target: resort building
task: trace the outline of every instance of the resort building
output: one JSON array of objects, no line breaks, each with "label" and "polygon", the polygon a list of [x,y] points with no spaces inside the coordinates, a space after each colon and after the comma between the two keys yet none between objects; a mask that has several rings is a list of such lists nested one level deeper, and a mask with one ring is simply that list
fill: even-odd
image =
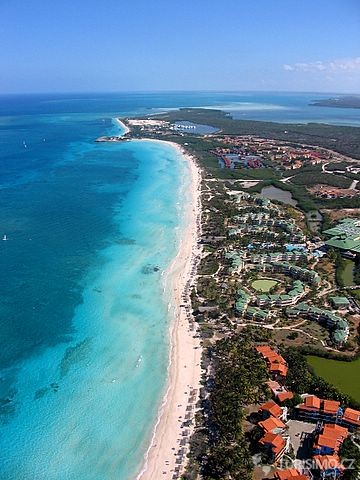
[{"label": "resort building", "polygon": [[269,401],[262,405],[259,410],[259,414],[265,419],[272,417],[275,418],[280,419],[281,415],[282,416],[283,412],[282,408],[276,403],[272,400],[269,400]]},{"label": "resort building", "polygon": [[347,341],[349,334],[349,326],[347,321],[341,317],[340,317],[331,312],[333,311],[317,308],[319,307],[312,306],[304,302],[302,302],[293,307],[287,309],[285,314],[289,317],[296,317],[300,316],[324,323],[326,327],[332,330],[332,340],[337,344],[342,344]]},{"label": "resort building", "polygon": [[321,399],[313,395],[303,395],[304,402],[296,407],[298,412],[298,417],[307,421],[315,421],[313,422],[323,421],[329,423],[335,423],[342,426],[351,431],[357,431],[360,427],[360,412],[351,408],[342,409],[339,401]]},{"label": "resort building", "polygon": [[248,307],[244,314],[245,318],[251,320],[260,322],[264,322],[269,318],[270,314],[270,313],[266,311],[256,307]]},{"label": "resort building", "polygon": [[289,317],[300,316],[298,315],[305,316],[314,320],[321,321],[325,322],[327,327],[333,327],[343,318],[334,314],[329,310],[322,309],[308,304],[303,302],[292,308],[287,309],[286,312]]},{"label": "resort building", "polygon": [[293,468],[285,470],[277,470],[274,474],[274,476],[275,480],[309,480],[309,477],[305,475],[300,473],[297,469]]},{"label": "resort building", "polygon": [[330,299],[329,299],[333,307],[338,310],[341,309],[345,309],[349,308],[350,304],[350,303],[347,297],[340,296],[336,296],[334,297],[330,297]]},{"label": "resort building", "polygon": [[272,463],[277,463],[282,457],[286,450],[287,443],[285,439],[281,435],[268,432],[259,440],[259,444],[271,455],[271,459]]},{"label": "resort building", "polygon": [[334,227],[323,232],[331,238],[324,243],[329,247],[333,247],[342,251],[349,251],[357,255],[360,253],[360,219],[346,218],[342,220]]},{"label": "resort building", "polygon": [[259,225],[267,223],[265,222],[270,219],[270,213],[267,211],[262,211],[257,213],[255,212],[250,212],[244,213],[240,216],[236,216],[235,215],[234,220],[244,223],[251,223],[255,225]]},{"label": "resort building", "polygon": [[294,394],[286,389],[286,387],[285,387],[276,381],[270,379],[267,383],[274,397],[280,403],[282,403],[287,400],[291,400],[294,396]]},{"label": "resort building", "polygon": [[340,402],[336,401],[328,400],[324,400],[319,398],[314,395],[308,395],[304,397],[304,402],[297,406],[299,417],[305,419],[309,421],[318,421],[320,420],[333,423],[339,422],[343,415],[343,412],[340,406]]},{"label": "resort building", "polygon": [[277,262],[291,262],[302,261],[306,262],[310,259],[311,255],[303,251],[293,250],[294,251],[279,252],[275,252],[264,254],[255,254],[251,255],[250,259],[251,263],[256,264],[261,264]]},{"label": "resort building", "polygon": [[241,253],[233,251],[225,253],[225,258],[229,260],[230,260],[231,264],[230,273],[238,273],[242,272],[245,268],[245,263],[243,257],[243,253],[239,252]]},{"label": "resort building", "polygon": [[258,306],[277,306],[281,307],[293,305],[299,301],[301,297],[305,295],[305,289],[303,283],[299,280],[295,280],[291,289],[285,294],[263,294],[256,297],[256,299]]},{"label": "resort building", "polygon": [[267,432],[276,433],[282,433],[285,429],[286,427],[284,423],[278,418],[271,416],[265,420],[259,422],[258,425],[263,429],[264,433],[269,433]]},{"label": "resort building", "polygon": [[349,433],[347,428],[340,426],[336,424],[326,424],[323,428],[321,432],[316,432],[315,440],[313,446],[313,451],[314,455],[331,455],[338,454],[340,447],[344,440],[348,437]]},{"label": "resort building", "polygon": [[259,269],[263,271],[270,271],[284,274],[311,284],[318,285],[320,282],[320,276],[316,271],[307,269],[291,264],[287,262],[274,262],[261,265]]},{"label": "resort building", "polygon": [[319,470],[319,478],[322,480],[328,479],[335,480],[341,477],[345,469],[345,468],[341,463],[339,459],[336,455],[317,455],[313,457],[315,464],[316,469]]},{"label": "resort building", "polygon": [[360,411],[350,408],[345,408],[343,416],[341,420],[341,424],[345,426],[350,430],[352,431],[360,428]]},{"label": "resort building", "polygon": [[245,213],[240,216],[234,217],[235,220],[242,225],[230,230],[229,234],[234,235],[252,231],[264,232],[268,232],[270,228],[277,228],[283,231],[288,236],[288,241],[293,242],[301,243],[305,241],[305,237],[301,230],[293,223],[287,220],[276,218],[268,218],[271,216],[267,213]]},{"label": "resort building", "polygon": [[237,292],[238,297],[237,298],[235,305],[235,309],[239,314],[244,315],[248,307],[249,303],[251,300],[251,296],[243,290],[240,288]]},{"label": "resort building", "polygon": [[257,346],[256,349],[262,356],[265,360],[267,364],[270,374],[275,377],[285,378],[288,371],[288,367],[286,362],[284,358],[279,354],[268,346]]},{"label": "resort building", "polygon": [[294,396],[293,392],[287,391],[285,392],[279,393],[276,398],[281,403],[286,402],[284,401],[290,400],[294,398]]},{"label": "resort building", "polygon": [[236,195],[236,199],[237,203],[241,203],[245,200],[249,202],[253,203],[258,206],[264,207],[265,208],[269,207],[270,203],[271,203],[270,200],[260,195],[253,195],[243,191],[238,191],[240,192]]}]

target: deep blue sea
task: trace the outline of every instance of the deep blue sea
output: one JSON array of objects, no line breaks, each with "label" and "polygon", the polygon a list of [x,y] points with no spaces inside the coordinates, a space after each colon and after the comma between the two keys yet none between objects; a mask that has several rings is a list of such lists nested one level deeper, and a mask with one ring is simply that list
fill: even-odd
[{"label": "deep blue sea", "polygon": [[224,108],[239,118],[297,122],[310,121],[360,125],[360,110],[308,107],[309,101],[329,96],[324,94],[155,93],[30,95],[0,96],[0,480],[126,480],[135,478],[148,444],[166,382],[168,357],[169,293],[164,291],[163,273],[176,253],[187,206],[188,167],[185,159],[170,146],[140,141],[117,144],[98,144],[93,141],[97,136],[119,132],[119,127],[113,120],[114,116],[148,114],[172,108],[195,106]]}]

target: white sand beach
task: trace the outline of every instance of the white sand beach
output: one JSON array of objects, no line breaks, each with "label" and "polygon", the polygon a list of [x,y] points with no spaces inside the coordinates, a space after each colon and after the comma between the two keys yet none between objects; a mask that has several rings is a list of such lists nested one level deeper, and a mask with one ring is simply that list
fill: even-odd
[{"label": "white sand beach", "polygon": [[123,127],[124,131],[122,134],[122,136],[123,136],[127,135],[130,131],[129,127],[122,121],[118,118],[115,118],[116,123],[118,123],[121,127],[122,129]]},{"label": "white sand beach", "polygon": [[160,409],[157,423],[154,430],[150,446],[146,454],[143,466],[136,480],[152,480],[180,478],[186,464],[186,457],[189,447],[189,439],[194,427],[195,406],[198,400],[200,386],[201,366],[201,353],[200,340],[197,336],[197,329],[191,314],[190,287],[193,283],[200,250],[197,242],[200,228],[200,170],[192,157],[182,150],[181,146],[168,141],[188,159],[191,177],[191,203],[189,207],[187,222],[178,253],[176,257],[166,273],[168,285],[171,285],[175,312],[175,317],[172,323],[170,335],[171,343],[167,389]]}]

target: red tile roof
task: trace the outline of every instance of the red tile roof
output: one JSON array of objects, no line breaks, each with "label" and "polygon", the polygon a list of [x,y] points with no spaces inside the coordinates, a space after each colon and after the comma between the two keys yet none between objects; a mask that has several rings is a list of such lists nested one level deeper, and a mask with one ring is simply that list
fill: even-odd
[{"label": "red tile roof", "polygon": [[318,448],[325,447],[332,449],[336,454],[338,451],[340,446],[344,440],[344,439],[348,437],[348,429],[334,424],[325,424],[323,431],[319,436],[315,445],[314,444],[314,448]]},{"label": "red tile roof", "polygon": [[277,400],[281,403],[287,400],[291,400],[294,396],[295,395],[291,392],[282,392],[277,395]]},{"label": "red tile roof", "polygon": [[344,439],[348,437],[349,433],[347,428],[336,424],[326,424],[323,429],[323,433],[327,435],[335,435],[339,438],[340,438]]},{"label": "red tile roof", "polygon": [[285,440],[279,435],[268,432],[260,439],[259,443],[263,445],[270,445],[273,452],[276,457],[281,451],[282,451],[286,444]]},{"label": "red tile roof", "polygon": [[344,412],[343,419],[344,420],[348,422],[354,424],[352,425],[360,426],[360,411],[355,410],[350,408],[346,408]]},{"label": "red tile roof", "polygon": [[319,398],[314,395],[310,395],[306,397],[305,396],[304,403],[299,406],[299,408],[307,410],[318,410],[320,409],[321,401]]},{"label": "red tile roof", "polygon": [[331,400],[324,400],[323,405],[323,409],[324,413],[335,414],[336,414],[340,406],[340,402]]},{"label": "red tile roof", "polygon": [[283,429],[286,427],[284,423],[280,420],[277,418],[273,417],[269,417],[269,418],[263,421],[259,422],[259,424],[258,425],[262,427],[265,432],[271,432],[276,429]]},{"label": "red tile roof", "polygon": [[316,443],[313,448],[320,449],[322,448],[320,447],[326,447],[333,450],[338,450],[338,442],[337,438],[333,436],[329,436],[329,437],[323,434],[320,434]]},{"label": "red tile roof", "polygon": [[270,347],[266,345],[258,346],[257,345],[256,349],[264,358],[267,362],[271,373],[276,373],[282,376],[286,376],[288,369],[287,364],[284,358]]},{"label": "red tile roof", "polygon": [[260,353],[263,354],[268,354],[273,352],[273,351],[270,346],[265,345],[261,345],[263,346],[256,346],[256,350]]},{"label": "red tile roof", "polygon": [[275,479],[278,480],[308,480],[308,477],[305,475],[301,475],[299,471],[294,468],[290,468],[292,469],[284,470],[277,470],[275,473]]},{"label": "red tile roof", "polygon": [[280,363],[275,362],[271,362],[269,369],[271,373],[276,373],[284,377],[286,377],[287,373],[288,373],[288,369],[287,365]]},{"label": "red tile roof", "polygon": [[264,411],[269,413],[274,417],[275,417],[279,418],[282,413],[282,410],[280,406],[276,404],[273,400],[271,400],[267,402],[260,407],[259,411]]}]

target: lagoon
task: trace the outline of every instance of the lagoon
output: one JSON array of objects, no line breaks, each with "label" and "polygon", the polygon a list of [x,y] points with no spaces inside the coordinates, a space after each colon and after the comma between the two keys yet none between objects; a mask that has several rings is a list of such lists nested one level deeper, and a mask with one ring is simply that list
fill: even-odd
[{"label": "lagoon", "polygon": [[281,202],[295,207],[297,205],[297,201],[293,198],[291,192],[275,187],[273,185],[262,188],[261,193],[261,195],[270,200],[276,200]]}]

